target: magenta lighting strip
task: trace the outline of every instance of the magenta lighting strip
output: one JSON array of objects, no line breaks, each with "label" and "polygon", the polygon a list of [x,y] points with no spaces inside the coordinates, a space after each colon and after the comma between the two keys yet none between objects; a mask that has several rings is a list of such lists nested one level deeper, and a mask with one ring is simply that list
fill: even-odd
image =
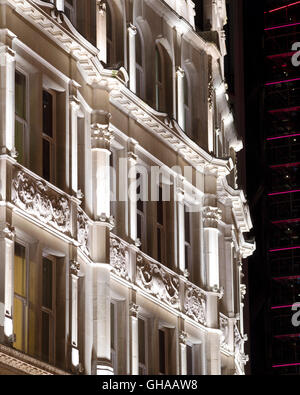
[{"label": "magenta lighting strip", "polygon": [[276,165],[271,165],[270,167],[271,169],[282,168],[286,168],[298,166],[300,165],[300,162],[295,162],[293,163],[282,164]]},{"label": "magenta lighting strip", "polygon": [[282,306],[277,306],[271,307],[271,310],[281,309],[286,308],[290,308],[294,306],[292,305],[280,305]]},{"label": "magenta lighting strip", "polygon": [[296,134],[284,135],[276,137],[271,137],[267,138],[267,141],[270,141],[280,139],[295,137],[300,136],[300,133],[294,133]]},{"label": "magenta lighting strip", "polygon": [[300,337],[300,334],[288,334],[286,335],[277,335],[273,337],[277,339],[290,338],[295,338]]},{"label": "magenta lighting strip", "polygon": [[287,57],[291,57],[296,53],[294,52],[289,52],[287,53],[282,53],[278,54],[270,55],[267,56],[268,59],[281,58],[281,57],[285,58]]},{"label": "magenta lighting strip", "polygon": [[263,30],[267,31],[283,28],[290,27],[300,25],[300,21],[299,23],[295,23],[291,24],[282,25],[266,28]]},{"label": "magenta lighting strip", "polygon": [[267,86],[279,84],[291,82],[298,81],[300,80],[300,78],[296,78],[294,79],[284,80],[273,82],[266,83],[265,86]]},{"label": "magenta lighting strip", "polygon": [[279,277],[273,278],[274,281],[289,280],[296,280],[300,278],[300,275],[296,275],[298,276],[293,276]]},{"label": "magenta lighting strip", "polygon": [[296,366],[300,366],[300,363],[290,363],[290,364],[274,365],[273,364],[272,368],[289,367]]},{"label": "magenta lighting strip", "polygon": [[287,223],[287,224],[300,222],[300,218],[295,218],[297,219],[288,219],[284,220],[272,221],[272,224],[282,224]]},{"label": "magenta lighting strip", "polygon": [[287,112],[296,111],[300,110],[300,106],[293,106],[295,107],[283,108],[274,110],[270,110],[269,113],[272,114],[283,112]]},{"label": "magenta lighting strip", "polygon": [[270,249],[269,252],[275,252],[286,251],[300,249],[300,246],[296,246],[294,247],[281,248],[277,249]]},{"label": "magenta lighting strip", "polygon": [[268,196],[274,196],[288,194],[300,192],[300,190],[291,190],[289,191],[280,192],[272,193],[268,194]]},{"label": "magenta lighting strip", "polygon": [[280,7],[275,9],[273,9],[269,11],[265,12],[265,14],[267,13],[271,13],[284,9],[294,6],[298,4],[300,4],[300,1],[296,1],[298,2],[291,3],[285,6]]}]

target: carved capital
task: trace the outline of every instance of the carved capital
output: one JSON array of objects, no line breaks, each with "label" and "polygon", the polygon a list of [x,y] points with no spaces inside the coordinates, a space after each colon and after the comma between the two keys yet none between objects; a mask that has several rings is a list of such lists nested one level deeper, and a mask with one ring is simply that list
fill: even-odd
[{"label": "carved capital", "polygon": [[75,276],[78,277],[79,277],[80,269],[80,265],[77,261],[73,260],[71,260],[70,263],[70,274]]},{"label": "carved capital", "polygon": [[129,153],[128,151],[128,159],[133,166],[137,165],[138,159],[138,157],[134,152],[130,151]]},{"label": "carved capital", "polygon": [[105,15],[106,11],[106,6],[107,8],[106,1],[107,0],[97,0],[96,3],[97,10],[100,15],[103,16]]},{"label": "carved capital", "polygon": [[129,308],[130,316],[137,318],[138,316],[139,306],[133,303],[130,303]]},{"label": "carved capital", "polygon": [[135,27],[132,23],[128,23],[127,25],[127,29],[129,33],[129,35],[134,36],[137,34],[137,30],[136,25]]},{"label": "carved capital", "polygon": [[203,208],[203,217],[204,227],[207,228],[218,228],[218,225],[222,218],[222,212],[220,208],[207,206]]},{"label": "carved capital", "polygon": [[106,112],[98,111],[94,111],[92,114],[91,135],[92,145],[92,149],[105,149],[110,150],[110,146],[113,136],[109,129],[110,124],[111,114]]},{"label": "carved capital", "polygon": [[8,63],[15,61],[15,59],[16,53],[7,45],[1,45],[0,43],[0,64],[1,66],[5,66]]},{"label": "carved capital", "polygon": [[179,66],[177,66],[176,70],[176,74],[178,78],[183,78],[185,77],[185,73],[184,69]]},{"label": "carved capital", "polygon": [[179,340],[180,344],[186,345],[187,337],[187,333],[183,331],[182,330],[179,334]]}]

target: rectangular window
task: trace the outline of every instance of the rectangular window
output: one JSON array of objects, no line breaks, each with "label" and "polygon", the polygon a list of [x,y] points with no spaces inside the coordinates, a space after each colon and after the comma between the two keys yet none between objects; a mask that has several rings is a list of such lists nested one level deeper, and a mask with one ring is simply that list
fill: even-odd
[{"label": "rectangular window", "polygon": [[27,111],[26,106],[26,76],[16,70],[15,75],[15,147],[17,151],[18,155],[18,162],[23,165],[25,165],[26,139],[27,122],[26,111]]},{"label": "rectangular window", "polygon": [[27,275],[28,267],[26,253],[26,247],[18,243],[15,243],[14,271],[14,305],[13,314],[14,330],[15,340],[13,346],[18,350],[23,352],[27,351],[26,343],[27,335],[27,322],[26,316],[27,294]]},{"label": "rectangular window", "polygon": [[66,15],[73,25],[74,26],[76,27],[77,23],[76,22],[76,0],[65,0],[64,3],[64,11]]},{"label": "rectangular window", "polygon": [[136,205],[137,213],[137,237],[141,242],[141,250],[145,252],[146,252],[147,247],[146,246],[146,213],[146,206],[145,208],[146,202],[145,203],[142,199],[143,193],[142,187],[143,189],[143,179],[141,174],[139,173],[138,172],[136,178],[137,182],[137,186],[136,190],[137,198],[137,207]]},{"label": "rectangular window", "polygon": [[193,375],[193,347],[189,345],[186,346],[187,360],[187,375]]},{"label": "rectangular window", "polygon": [[166,374],[166,334],[164,330],[159,330],[159,374],[163,375]]},{"label": "rectangular window", "polygon": [[165,253],[165,226],[164,228],[165,220],[165,205],[163,199],[163,191],[162,187],[159,187],[159,200],[157,203],[157,231],[156,229],[157,236],[157,260],[162,263],[164,263]]},{"label": "rectangular window", "polygon": [[42,337],[41,342],[41,349],[42,359],[46,362],[50,363],[54,363],[55,359],[55,294],[54,290],[55,282],[55,259],[51,257],[43,257],[42,264],[42,302],[41,321],[42,327],[41,333]]},{"label": "rectangular window", "polygon": [[139,318],[138,321],[138,332],[139,352],[139,375],[147,375],[146,358],[147,353],[146,350],[147,345],[146,332],[146,321],[143,319]]},{"label": "rectangular window", "polygon": [[192,273],[192,252],[191,243],[192,245],[191,239],[192,241],[191,234],[191,214],[189,209],[185,204],[184,211],[184,219],[185,239],[185,268],[191,275]]},{"label": "rectangular window", "polygon": [[111,303],[111,311],[110,309],[111,317],[110,315],[111,321],[111,353],[112,365],[114,370],[114,374],[117,374],[117,325],[117,315],[116,317],[117,311],[117,306],[115,303]]},{"label": "rectangular window", "polygon": [[54,118],[55,110],[55,103],[53,94],[43,89],[43,148],[43,178],[48,181],[54,182],[54,178],[55,148],[55,116]]}]

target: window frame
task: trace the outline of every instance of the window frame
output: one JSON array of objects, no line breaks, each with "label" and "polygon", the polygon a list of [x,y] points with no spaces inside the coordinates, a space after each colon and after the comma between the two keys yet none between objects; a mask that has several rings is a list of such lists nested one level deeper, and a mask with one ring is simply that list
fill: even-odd
[{"label": "window frame", "polygon": [[[169,360],[168,356],[169,346],[168,348],[169,340],[169,334],[168,329],[170,329],[163,326],[159,326],[158,331],[158,351],[159,349],[158,358],[158,375],[168,375],[169,373]],[[165,365],[165,372],[160,372],[160,354],[159,335],[160,331],[164,333],[164,343]]]},{"label": "window frame", "polygon": [[[190,205],[186,202],[184,202],[184,236],[185,256],[185,268],[189,273],[190,277],[192,277],[193,253],[192,255],[193,241],[193,232],[192,219],[193,221],[192,215],[192,211],[188,209],[190,209]],[[186,217],[187,213],[189,216],[189,233],[190,239],[191,240],[187,241],[186,234]],[[186,256],[188,256],[189,261],[187,263],[186,260]],[[186,255],[186,251],[187,249],[188,253]]]},{"label": "window frame", "polygon": [[64,2],[64,8],[65,10],[68,9],[70,13],[70,18],[68,18],[72,24],[76,29],[77,25],[77,0],[73,0],[73,6],[66,0]]},{"label": "window frame", "polygon": [[[165,233],[166,225],[166,221],[167,217],[166,212],[166,203],[163,199],[163,184],[160,184],[159,188],[162,192],[162,201],[158,200],[156,203],[156,209],[155,207],[156,213],[155,227],[156,231],[156,259],[159,263],[163,264],[165,263],[166,253],[166,231]],[[162,204],[163,216],[163,224],[160,224],[158,220],[158,204],[160,203]],[[161,255],[159,260],[158,241],[158,230],[160,231],[160,235]],[[158,197],[160,200],[160,196]],[[160,191],[159,194],[160,195]]]},{"label": "window frame", "polygon": [[[141,48],[140,47],[141,53],[141,58],[142,64],[139,64],[136,56],[136,95],[143,99],[145,98],[145,72],[144,74],[145,65],[144,40],[142,32],[142,31],[137,25],[137,36],[139,37]],[[137,88],[138,84],[137,83],[138,77],[139,75],[139,80],[140,90],[138,93]],[[136,37],[136,41],[137,43],[137,39]]]},{"label": "window frame", "polygon": [[[139,358],[138,364],[139,362],[139,375],[147,375],[149,370],[149,359],[148,361],[149,355],[149,350],[148,331],[149,331],[148,324],[148,319],[142,315],[139,314],[138,317],[138,326],[139,324],[139,320],[141,320],[144,322],[145,334],[144,344],[145,348],[145,364],[142,364]],[[140,374],[140,371],[143,370],[143,374]]]},{"label": "window frame", "polygon": [[[49,316],[49,361],[45,361],[51,364],[55,364],[56,358],[56,267],[57,261],[55,256],[47,254],[48,253],[43,253],[42,256],[41,275],[40,273],[42,288],[40,309],[41,307],[40,316],[40,329],[41,333],[40,340],[40,354],[43,358],[42,351],[42,344],[43,340],[42,327],[42,317],[43,313],[48,314]],[[51,261],[53,266],[52,275],[52,309],[43,306],[43,302],[42,298],[43,292],[43,260],[45,259]]]},{"label": "window frame", "polygon": [[[43,105],[43,95],[44,91],[52,96],[52,137],[44,133],[43,126],[43,121],[42,124],[42,153],[43,151],[43,144],[45,139],[49,143],[50,147],[50,153],[49,157],[50,163],[49,162],[50,170],[50,176],[48,182],[55,184],[56,180],[56,137],[57,127],[56,120],[56,112],[57,104],[56,99],[57,99],[55,91],[44,86],[42,88],[42,107]],[[44,179],[44,166],[43,168],[44,158],[42,154],[42,175]],[[42,112],[42,121],[43,119],[43,110]]]},{"label": "window frame", "polygon": [[[15,135],[16,133],[16,122],[22,124],[23,128],[23,145],[24,143],[23,152],[24,157],[23,159],[23,163],[17,162],[27,168],[28,167],[29,161],[29,116],[30,112],[29,89],[29,74],[17,63],[15,71],[15,79],[17,73],[21,74],[25,79],[25,93],[24,97],[25,103],[25,119],[23,119],[18,115],[16,113],[16,104],[15,107]],[[16,146],[16,134],[15,136],[14,146]]]},{"label": "window frame", "polygon": [[114,305],[114,325],[113,329],[114,335],[114,348],[111,347],[111,358],[112,364],[114,371],[114,375],[116,375],[118,371],[118,302],[112,299],[111,300],[111,305]]}]

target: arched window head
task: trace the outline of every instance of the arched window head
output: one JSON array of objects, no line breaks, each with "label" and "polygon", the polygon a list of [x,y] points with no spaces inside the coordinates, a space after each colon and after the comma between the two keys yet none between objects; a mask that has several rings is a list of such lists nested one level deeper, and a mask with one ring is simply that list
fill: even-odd
[{"label": "arched window head", "polygon": [[137,30],[136,39],[136,93],[138,97],[144,98],[144,77],[143,58],[143,50],[141,36],[139,30]]},{"label": "arched window head", "polygon": [[173,74],[172,63],[170,58],[166,50],[162,45],[158,44],[155,50],[155,107],[157,111],[166,112],[172,117],[173,115]]}]

